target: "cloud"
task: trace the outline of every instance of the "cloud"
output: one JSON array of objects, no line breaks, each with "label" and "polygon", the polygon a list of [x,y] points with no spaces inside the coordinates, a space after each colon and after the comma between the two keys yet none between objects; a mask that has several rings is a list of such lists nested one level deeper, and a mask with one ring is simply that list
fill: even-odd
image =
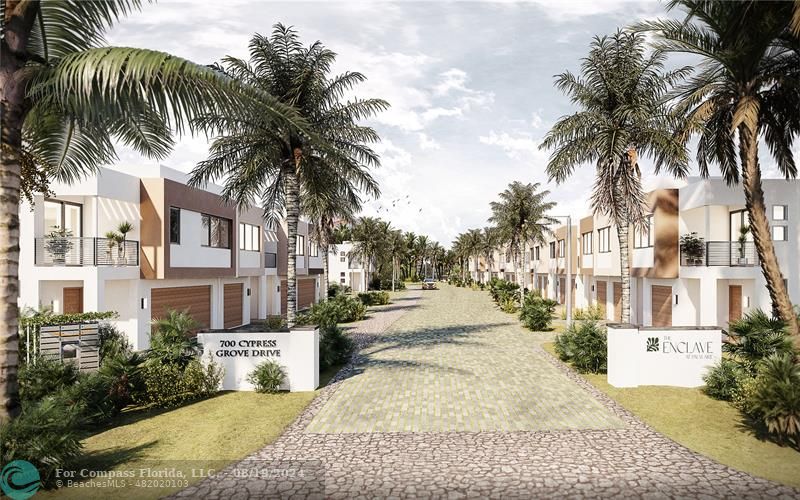
[{"label": "cloud", "polygon": [[419,148],[422,150],[436,150],[441,149],[441,145],[436,141],[428,136],[427,134],[423,133],[418,133],[419,143]]},{"label": "cloud", "polygon": [[539,149],[540,140],[535,139],[531,134],[523,133],[517,133],[513,135],[507,132],[502,132],[498,133],[493,130],[487,135],[479,136],[479,141],[483,144],[500,147],[510,158],[517,159],[524,159],[533,157],[542,158],[542,153]]}]

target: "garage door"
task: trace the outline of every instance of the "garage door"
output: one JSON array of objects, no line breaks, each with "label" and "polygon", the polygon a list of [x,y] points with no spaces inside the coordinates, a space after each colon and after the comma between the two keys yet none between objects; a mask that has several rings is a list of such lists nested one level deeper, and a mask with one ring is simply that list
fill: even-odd
[{"label": "garage door", "polygon": [[668,286],[662,286],[652,285],[652,326],[661,327],[668,327],[672,326],[672,303],[671,298],[672,292],[672,288]]},{"label": "garage door", "polygon": [[208,328],[210,324],[211,285],[202,286],[155,288],[151,290],[151,319],[163,318],[169,310],[187,311],[202,328]]},{"label": "garage door", "polygon": [[597,302],[601,309],[603,313],[603,318],[606,318],[607,288],[607,282],[603,281],[597,281],[596,284],[596,290]]},{"label": "garage door", "polygon": [[622,293],[622,284],[618,282],[612,283],[613,287],[614,316],[614,320],[617,322],[621,322],[622,312],[622,305],[621,301]]},{"label": "garage door", "polygon": [[232,328],[243,324],[243,318],[242,314],[243,304],[243,284],[240,283],[224,284],[223,310],[224,318],[224,328]]},{"label": "garage door", "polygon": [[316,279],[298,279],[298,308],[301,309],[311,306],[314,302],[315,293],[316,289],[315,285]]}]

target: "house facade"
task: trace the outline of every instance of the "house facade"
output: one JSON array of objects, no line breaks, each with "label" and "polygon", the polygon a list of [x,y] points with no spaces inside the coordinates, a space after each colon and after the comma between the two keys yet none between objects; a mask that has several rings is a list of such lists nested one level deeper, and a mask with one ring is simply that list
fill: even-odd
[{"label": "house facade", "polygon": [[362,259],[353,254],[354,243],[348,241],[337,245],[329,250],[329,278],[330,282],[334,282],[351,288],[353,292],[361,292],[367,290],[367,273]]},{"label": "house facade", "polygon": [[[210,185],[202,189],[188,187],[186,174],[163,166],[130,168],[137,176],[112,168],[102,168],[96,174],[72,185],[52,184],[52,196],[36,195],[33,205],[23,204],[20,213],[20,307],[51,308],[55,313],[117,311],[116,327],[127,334],[135,349],[148,348],[151,321],[164,315],[168,309],[188,310],[202,329],[234,328],[268,316],[286,313],[286,223],[267,227],[258,208],[240,210],[223,202],[220,186]],[[315,302],[320,297],[322,260],[308,236],[308,222],[300,223],[298,243],[298,302],[301,308]],[[122,242],[118,231],[123,222],[131,225]]]},{"label": "house facade", "polygon": [[[642,230],[631,228],[629,232],[629,254],[631,270],[631,323],[645,326],[728,326],[729,322],[756,308],[771,312],[771,303],[750,233],[742,228],[748,226],[743,194],[740,186],[729,187],[722,179],[690,178],[683,187],[656,189],[647,194],[647,222]],[[580,219],[573,225],[571,246],[566,243],[566,226],[555,227],[546,242],[529,245],[530,266],[525,278],[525,286],[562,303],[566,302],[566,293],[571,293],[573,306],[579,308],[600,304],[608,321],[620,321],[622,287],[617,227],[604,215],[591,215]],[[763,180],[773,243],[792,301],[800,304],[800,181],[773,180]],[[681,251],[680,237],[689,235],[697,239],[701,251],[698,256]],[[572,250],[571,284],[566,282],[566,251]],[[490,275],[504,276],[501,268],[495,263]]]}]

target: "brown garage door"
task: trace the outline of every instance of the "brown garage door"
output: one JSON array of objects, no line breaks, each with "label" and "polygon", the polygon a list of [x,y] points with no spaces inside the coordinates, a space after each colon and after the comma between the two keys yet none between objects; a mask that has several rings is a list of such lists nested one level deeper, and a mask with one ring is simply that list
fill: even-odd
[{"label": "brown garage door", "polygon": [[65,287],[63,290],[63,313],[68,314],[83,313],[83,287]]},{"label": "brown garage door", "polygon": [[653,285],[651,289],[652,293],[651,306],[652,304],[652,326],[661,327],[668,327],[672,326],[672,302],[671,298],[672,292],[672,288],[668,286],[661,286]]},{"label": "brown garage door", "polygon": [[316,288],[315,287],[315,279],[298,279],[298,308],[302,309],[311,306],[314,302]]},{"label": "brown garage door", "polygon": [[566,303],[565,302],[565,293],[566,287],[565,282],[565,278],[560,278],[558,279],[559,289],[559,302],[562,304]]},{"label": "brown garage door", "polygon": [[597,302],[601,309],[603,314],[604,320],[607,316],[606,315],[607,289],[607,282],[603,281],[597,281],[596,284],[596,290]]},{"label": "brown garage door", "polygon": [[224,328],[232,328],[243,324],[243,317],[242,313],[243,307],[243,285],[240,283],[224,284],[223,311],[224,316],[223,320]]},{"label": "brown garage door", "polygon": [[738,321],[742,316],[742,287],[739,285],[729,285],[729,322]]},{"label": "brown garage door", "polygon": [[622,306],[621,302],[622,292],[622,284],[618,282],[612,283],[613,289],[614,315],[614,320],[620,323],[622,315]]},{"label": "brown garage door", "polygon": [[155,288],[151,290],[151,319],[163,318],[169,310],[187,311],[202,328],[208,328],[210,324],[211,290],[211,285],[200,286]]}]

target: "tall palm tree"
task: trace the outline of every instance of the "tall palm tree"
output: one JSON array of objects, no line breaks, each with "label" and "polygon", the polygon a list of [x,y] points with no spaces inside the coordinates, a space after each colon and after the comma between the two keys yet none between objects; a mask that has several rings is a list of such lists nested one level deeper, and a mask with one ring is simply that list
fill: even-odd
[{"label": "tall palm tree", "polygon": [[[709,163],[717,163],[728,185],[742,183],[751,231],[775,314],[787,321],[800,347],[800,326],[785,285],[772,242],[762,186],[758,150],[759,137],[763,138],[782,175],[787,179],[796,178],[797,168],[791,147],[800,130],[800,41],[797,34],[791,32],[792,16],[800,20],[799,3],[759,1],[737,2],[686,1],[671,1],[670,8],[680,6],[688,13],[684,21],[665,20],[641,24],[643,28],[655,31],[657,48],[667,51],[693,54],[703,61],[676,91],[677,111],[687,118],[676,135],[684,142],[698,135],[697,158],[701,175],[709,176]],[[667,164],[667,169],[677,176],[686,176],[686,169],[679,166]]]},{"label": "tall palm tree", "polygon": [[499,245],[498,233],[495,227],[484,227],[481,236],[480,251],[486,263],[486,270],[485,279],[487,283],[491,278],[491,270],[494,264],[494,254]]},{"label": "tall palm tree", "polygon": [[469,229],[465,234],[465,242],[468,259],[474,259],[476,272],[474,280],[479,281],[480,278],[479,273],[479,259],[481,254],[482,234],[481,229]]},{"label": "tall palm tree", "polygon": [[580,77],[568,72],[556,76],[556,87],[563,91],[580,110],[559,120],[547,134],[540,147],[553,150],[547,168],[548,176],[560,183],[565,182],[580,164],[595,165],[596,177],[591,202],[594,212],[606,214],[617,227],[619,244],[622,281],[622,323],[630,322],[630,271],[628,238],[630,225],[642,228],[646,210],[638,159],[640,155],[662,158],[665,164],[676,169],[686,168],[688,157],[685,147],[673,138],[670,132],[672,125],[664,97],[671,83],[687,72],[685,67],[669,72],[663,71],[664,53],[658,50],[647,53],[645,39],[642,34],[618,32],[610,36],[596,37],[591,44],[589,55],[582,61]]},{"label": "tall palm tree", "polygon": [[406,278],[411,278],[414,272],[415,260],[415,256],[416,240],[417,236],[412,232],[407,232],[404,236],[405,244],[407,249],[406,256]]},{"label": "tall palm tree", "polygon": [[524,299],[524,249],[528,242],[535,239],[544,242],[544,237],[549,231],[548,226],[558,222],[547,214],[557,203],[545,201],[551,192],[546,190],[539,191],[540,183],[526,184],[516,181],[510,184],[507,189],[499,194],[499,201],[494,201],[490,203],[492,214],[488,221],[495,224],[499,241],[506,246],[514,260],[516,273],[520,273],[518,282],[521,289],[520,302],[521,306]]},{"label": "tall palm tree", "polygon": [[0,114],[2,121],[0,156],[0,250],[0,282],[0,420],[14,416],[19,410],[17,399],[18,318],[19,198],[21,193],[30,199],[33,192],[46,192],[49,179],[71,182],[116,159],[115,140],[151,158],[165,158],[173,144],[173,131],[181,132],[193,129],[192,119],[212,109],[234,114],[256,102],[264,109],[264,122],[303,126],[297,115],[269,95],[244,89],[237,83],[204,66],[161,52],[134,48],[105,46],[104,34],[116,21],[142,6],[139,0],[104,0],[87,2],[82,0],[34,1],[0,0]]},{"label": "tall palm tree", "polygon": [[430,242],[428,237],[424,235],[421,235],[417,237],[415,245],[415,255],[419,267],[418,268],[417,275],[419,279],[424,279],[426,276],[423,275],[424,271],[425,261],[428,255]]},{"label": "tall palm tree", "polygon": [[396,280],[399,276],[400,267],[400,263],[408,251],[405,238],[402,231],[398,230],[390,231],[387,244],[387,252],[391,258],[392,280],[392,291],[395,291],[395,284]]},{"label": "tall palm tree", "polygon": [[344,182],[369,196],[377,196],[380,189],[368,170],[379,165],[379,158],[368,145],[380,140],[374,129],[357,123],[388,107],[385,101],[377,99],[350,99],[343,103],[344,95],[366,79],[361,73],[347,72],[337,76],[329,75],[336,54],[318,42],[303,48],[296,31],[277,23],[270,38],[256,34],[249,43],[250,61],[228,56],[217,69],[237,80],[276,97],[282,102],[295,107],[308,124],[311,134],[303,134],[263,119],[263,109],[255,105],[244,114],[209,113],[199,123],[220,135],[211,145],[209,158],[197,165],[192,174],[191,185],[202,185],[210,181],[224,179],[223,197],[245,207],[258,198],[268,220],[273,221],[285,213],[288,240],[287,291],[287,324],[294,325],[296,313],[296,251],[297,229],[301,206],[300,199],[307,192],[309,179],[320,169],[332,170]]},{"label": "tall palm tree", "polygon": [[381,220],[373,217],[361,217],[353,228],[353,236],[355,240],[353,245],[352,252],[354,256],[362,260],[364,264],[366,287],[368,290],[370,282],[370,274],[372,267],[376,266],[376,258],[383,248],[385,241],[383,237],[384,231]]}]

